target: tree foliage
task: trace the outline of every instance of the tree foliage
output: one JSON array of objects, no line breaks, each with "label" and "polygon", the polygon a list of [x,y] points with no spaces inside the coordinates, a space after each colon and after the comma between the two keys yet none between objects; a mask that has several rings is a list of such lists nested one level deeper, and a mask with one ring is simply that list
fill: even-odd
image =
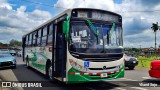
[{"label": "tree foliage", "polygon": [[21,46],[22,42],[21,42],[17,40],[12,39],[9,44],[9,46]]}]

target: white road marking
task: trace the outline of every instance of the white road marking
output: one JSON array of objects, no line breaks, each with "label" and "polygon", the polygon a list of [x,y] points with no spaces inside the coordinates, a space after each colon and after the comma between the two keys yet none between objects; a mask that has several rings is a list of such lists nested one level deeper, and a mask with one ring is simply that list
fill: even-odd
[{"label": "white road marking", "polygon": [[120,88],[116,88],[114,89],[121,90],[126,90],[128,89]]},{"label": "white road marking", "polygon": [[143,77],[141,78],[147,79],[151,79],[151,77]]},{"label": "white road marking", "polygon": [[122,79],[132,81],[137,81],[139,80],[135,80],[126,78],[119,78]]},{"label": "white road marking", "polygon": [[149,90],[144,88],[139,87],[129,87],[131,88],[141,90]]}]

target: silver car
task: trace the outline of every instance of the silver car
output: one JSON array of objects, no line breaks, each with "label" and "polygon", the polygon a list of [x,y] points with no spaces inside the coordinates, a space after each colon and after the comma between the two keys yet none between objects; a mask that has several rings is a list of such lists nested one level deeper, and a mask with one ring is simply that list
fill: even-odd
[{"label": "silver car", "polygon": [[0,50],[0,68],[5,67],[9,67],[16,68],[16,58],[15,57],[11,55],[9,51]]}]

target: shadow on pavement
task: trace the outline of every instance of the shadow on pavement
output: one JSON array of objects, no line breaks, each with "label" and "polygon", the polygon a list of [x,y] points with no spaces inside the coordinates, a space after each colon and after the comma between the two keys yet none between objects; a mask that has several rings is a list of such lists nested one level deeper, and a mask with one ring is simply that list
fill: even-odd
[{"label": "shadow on pavement", "polygon": [[160,85],[160,79],[152,78],[154,79],[147,79],[142,81],[142,82],[151,83],[156,83],[154,84]]}]

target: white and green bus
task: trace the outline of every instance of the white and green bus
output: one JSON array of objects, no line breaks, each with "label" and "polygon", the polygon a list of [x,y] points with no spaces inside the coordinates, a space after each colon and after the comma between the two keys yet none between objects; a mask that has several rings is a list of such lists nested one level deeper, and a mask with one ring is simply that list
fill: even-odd
[{"label": "white and green bus", "polygon": [[56,79],[64,82],[71,83],[75,83],[93,81],[109,80],[124,77],[124,71],[123,48],[123,36],[122,23],[122,19],[121,15],[111,12],[103,10],[98,9],[84,8],[75,8],[73,9],[69,9],[63,12],[54,18],[50,20],[36,28],[32,31],[24,35],[22,39],[23,43],[22,48],[23,46],[23,59],[26,63],[27,67],[31,67],[48,76],[50,80]]}]

